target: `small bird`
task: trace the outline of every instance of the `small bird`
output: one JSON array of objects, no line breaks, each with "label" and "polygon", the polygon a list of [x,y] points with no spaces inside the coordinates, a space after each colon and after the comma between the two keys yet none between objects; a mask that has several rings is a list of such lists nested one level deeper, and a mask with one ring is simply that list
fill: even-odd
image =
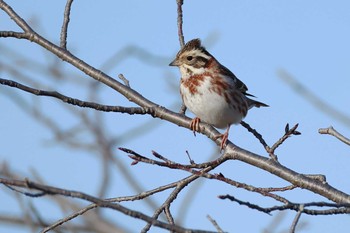
[{"label": "small bird", "polygon": [[243,118],[247,115],[247,111],[253,107],[269,107],[264,103],[256,101],[247,96],[256,97],[246,92],[248,91],[247,86],[241,81],[228,69],[217,61],[201,44],[200,39],[193,39],[187,43],[177,54],[175,59],[169,65],[179,67],[181,75],[180,88],[180,93],[184,103],[187,108],[197,116],[191,122],[190,126],[194,133],[199,130],[199,124],[201,120],[220,129],[227,127],[225,133],[218,136],[222,138],[220,149],[222,150],[225,146],[228,138],[229,130],[231,125],[240,123]]}]

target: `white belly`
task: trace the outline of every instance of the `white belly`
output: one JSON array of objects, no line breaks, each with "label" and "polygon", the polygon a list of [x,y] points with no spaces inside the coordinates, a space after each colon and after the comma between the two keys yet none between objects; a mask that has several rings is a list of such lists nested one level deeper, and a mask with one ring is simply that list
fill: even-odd
[{"label": "white belly", "polygon": [[199,118],[203,121],[214,126],[218,128],[224,128],[232,124],[236,124],[240,122],[245,115],[240,112],[239,110],[228,103],[224,96],[221,96],[217,93],[210,89],[211,84],[209,79],[204,79],[199,86],[197,86],[196,92],[192,93],[189,88],[184,85],[180,84],[180,90],[184,103],[188,109],[192,112]]}]

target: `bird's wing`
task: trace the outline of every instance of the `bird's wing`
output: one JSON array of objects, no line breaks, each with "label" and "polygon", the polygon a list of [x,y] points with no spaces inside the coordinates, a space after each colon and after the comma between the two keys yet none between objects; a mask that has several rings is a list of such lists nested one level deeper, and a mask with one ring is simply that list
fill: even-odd
[{"label": "bird's wing", "polygon": [[221,64],[220,70],[221,68],[220,72],[224,75],[232,78],[233,79],[237,89],[238,89],[244,94],[248,96],[250,96],[255,97],[255,96],[248,93],[247,94],[248,89],[246,85],[232,73],[229,69],[222,65]]}]

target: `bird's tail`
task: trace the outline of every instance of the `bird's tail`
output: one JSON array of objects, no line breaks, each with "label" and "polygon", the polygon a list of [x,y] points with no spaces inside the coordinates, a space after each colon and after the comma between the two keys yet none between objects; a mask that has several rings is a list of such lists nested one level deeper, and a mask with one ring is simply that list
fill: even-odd
[{"label": "bird's tail", "polygon": [[258,107],[256,108],[264,107],[268,107],[270,106],[266,104],[258,101],[252,100],[254,99],[247,98],[248,100],[249,109],[253,107]]}]

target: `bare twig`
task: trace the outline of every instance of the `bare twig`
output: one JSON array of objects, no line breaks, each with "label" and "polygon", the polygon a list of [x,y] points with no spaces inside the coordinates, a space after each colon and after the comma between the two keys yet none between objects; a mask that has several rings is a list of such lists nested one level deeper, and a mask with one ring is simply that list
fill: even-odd
[{"label": "bare twig", "polygon": [[63,224],[81,215],[82,215],[88,211],[98,207],[98,205],[96,204],[92,204],[66,217],[59,220],[45,228],[41,231],[41,233],[45,233],[50,231]]},{"label": "bare twig", "polygon": [[289,136],[294,135],[300,135],[300,132],[296,131],[298,124],[297,124],[291,129],[289,129],[289,124],[286,125],[285,129],[285,133],[272,147],[268,146],[266,142],[263,138],[261,134],[256,131],[258,130],[253,129],[249,124],[243,121],[242,120],[240,124],[255,136],[263,146],[264,148],[272,159],[277,162],[278,161],[277,156],[275,153],[275,151]]},{"label": "bare twig", "polygon": [[297,187],[295,185],[279,188],[258,188],[251,185],[247,185],[247,184],[235,181],[226,177],[222,173],[216,174],[211,174],[203,170],[205,169],[199,170],[193,168],[207,168],[213,166],[217,166],[221,164],[226,161],[225,157],[223,156],[213,161],[203,164],[198,164],[192,163],[189,165],[185,165],[174,162],[166,159],[162,156],[162,160],[167,162],[163,162],[151,159],[141,155],[129,149],[123,148],[118,148],[126,153],[130,153],[129,157],[135,161],[131,164],[134,165],[140,162],[166,167],[171,169],[175,169],[187,171],[197,176],[221,181],[238,188],[242,188],[248,191],[252,191],[271,198],[283,203],[288,204],[289,202],[288,200],[278,195],[272,193],[270,192],[291,190]]},{"label": "bare twig", "polygon": [[[104,200],[112,203],[113,202],[121,202],[132,201],[141,200],[154,194],[171,188],[176,187],[177,184],[175,182],[167,185],[161,186],[155,189],[143,192],[139,194],[131,196],[120,197],[104,199]],[[50,230],[54,229],[59,226],[66,222],[67,222],[77,217],[82,215],[86,212],[99,207],[97,204],[91,204],[81,209],[57,221],[46,228],[41,232],[46,232]],[[108,228],[106,232],[110,232],[112,231]],[[95,223],[94,226],[98,227]]]},{"label": "bare twig", "polygon": [[62,49],[67,49],[67,34],[68,26],[70,19],[71,6],[73,2],[73,0],[67,0],[66,6],[65,7],[63,23],[62,25],[60,39],[60,47],[64,48]]},{"label": "bare twig", "polygon": [[249,208],[257,210],[270,215],[270,214],[265,208],[261,207],[258,205],[243,201],[240,200],[231,195],[222,195],[218,196],[218,198],[223,199],[228,199],[234,202],[236,202],[240,205],[243,205],[249,207]]},{"label": "bare twig", "polygon": [[216,221],[217,220],[215,220],[209,215],[207,215],[207,219],[211,222],[216,229],[218,233],[223,233],[224,232],[221,228]]},{"label": "bare twig", "polygon": [[297,124],[290,129],[289,128],[289,124],[287,124],[285,128],[285,134],[275,143],[274,144],[269,150],[270,153],[273,154],[274,154],[275,150],[288,138],[292,135],[300,135],[300,132],[296,130],[298,126],[298,124]]},{"label": "bare twig", "polygon": [[280,192],[292,190],[298,187],[294,185],[288,185],[290,186],[281,187],[277,187],[261,188],[255,188],[265,192]]},{"label": "bare twig", "polygon": [[14,81],[13,80],[1,79],[0,77],[0,84],[5,85],[12,87],[17,88],[26,92],[39,96],[47,96],[56,98],[66,103],[74,105],[81,107],[85,107],[94,109],[99,111],[112,112],[118,112],[132,114],[142,114],[142,115],[151,113],[152,109],[143,108],[137,107],[130,107],[116,106],[104,105],[96,103],[81,100],[69,97],[60,93],[56,91],[47,91],[33,88]]},{"label": "bare twig", "polygon": [[33,193],[27,192],[20,190],[17,189],[9,185],[5,184],[3,185],[13,191],[17,192],[29,197],[36,197],[34,198],[44,196],[47,194],[45,192]]},{"label": "bare twig", "polygon": [[269,147],[270,148],[267,144],[265,140],[263,138],[261,134],[259,133],[254,129],[247,123],[243,121],[242,120],[240,124],[255,136],[263,146],[266,151]]},{"label": "bare twig", "polygon": [[[176,0],[177,4],[177,17],[178,35],[181,49],[182,48],[183,48],[185,44],[184,40],[183,29],[183,14],[182,7],[184,0]],[[183,102],[182,103],[179,113],[181,114],[185,114],[187,109],[187,108]]]},{"label": "bare twig", "polygon": [[183,46],[184,48],[185,42],[184,44],[183,28],[182,29],[183,21],[183,16],[182,7],[184,0],[176,0],[177,4],[177,19],[178,31],[178,35],[181,49]]},{"label": "bare twig", "polygon": [[182,103],[179,113],[179,114],[183,115],[186,113],[187,107],[183,104],[185,103]]},{"label": "bare twig", "polygon": [[171,224],[175,224],[175,222],[170,210],[170,205],[166,205],[164,208],[164,212],[169,223]]},{"label": "bare twig", "polygon": [[118,77],[123,81],[126,86],[130,88],[130,84],[129,80],[125,78],[123,74],[119,74]]},{"label": "bare twig", "polygon": [[[170,214],[170,206],[172,202],[176,199],[178,195],[186,186],[199,178],[200,176],[194,174],[178,182],[177,183],[176,187],[172,192],[164,203],[157,209],[153,215],[153,219],[157,219],[159,216],[163,211],[168,211]],[[212,170],[220,164],[215,164],[207,167],[201,170],[205,173],[207,172],[211,170]],[[149,230],[152,225],[153,224],[148,223],[142,230],[141,232],[145,233]],[[168,221],[173,221],[172,216],[171,217]]]},{"label": "bare twig", "polygon": [[192,159],[188,151],[189,150],[186,150],[186,154],[188,158],[191,165],[195,164],[194,160]]},{"label": "bare twig", "polygon": [[[145,199],[145,198],[150,196],[156,193],[176,187],[178,182],[174,182],[163,186],[161,186],[152,190],[146,191],[136,195],[132,196],[120,197],[105,199],[106,201],[111,202],[120,202],[133,201]],[[64,223],[73,219],[83,214],[87,211],[97,208],[99,206],[96,204],[92,204],[88,206],[56,222],[43,230],[47,230],[45,231],[51,230],[59,226]]]},{"label": "bare twig", "polygon": [[350,145],[350,139],[344,136],[337,131],[331,126],[327,128],[323,128],[319,129],[319,133],[322,134],[327,134],[331,135],[335,137],[344,143],[348,145]]},{"label": "bare twig", "polygon": [[322,100],[312,92],[308,89],[301,83],[294,78],[294,77],[284,70],[282,70],[278,72],[280,78],[288,84],[294,91],[302,96],[305,100],[309,102],[321,111],[330,116],[346,125],[348,127],[350,127],[350,117],[344,113],[336,109]]},{"label": "bare twig", "polygon": [[[295,212],[301,211],[303,213],[310,215],[325,215],[342,214],[346,214],[350,213],[350,204],[346,203],[338,203],[340,204],[334,203],[318,202],[302,203],[304,204],[298,203],[290,203],[283,205],[279,206],[275,206],[267,208],[262,207],[258,205],[243,201],[240,200],[231,195],[219,195],[221,196],[217,196],[221,199],[228,199],[241,205],[244,205],[252,209],[254,209],[260,211],[264,213],[270,214],[275,211],[292,210],[297,211]],[[333,208],[324,210],[314,209],[309,209],[303,208],[302,211],[300,209],[301,204],[305,207],[335,207]]]},{"label": "bare twig", "polygon": [[112,203],[107,200],[98,198],[81,192],[63,189],[51,186],[41,184],[31,181],[27,179],[23,181],[21,180],[13,180],[2,178],[0,178],[0,183],[5,184],[10,186],[14,186],[24,188],[45,192],[46,195],[59,195],[76,198],[90,202],[94,203],[100,207],[105,208],[109,208],[120,212],[131,217],[145,221],[152,225],[165,229],[172,231],[179,232],[186,232],[190,231],[197,232],[210,232],[206,231],[187,229],[173,224],[168,224],[146,215],[140,212],[132,210],[121,205],[116,203]]},{"label": "bare twig", "polygon": [[299,210],[296,215],[290,228],[289,233],[294,233],[296,229],[296,227],[298,223],[302,213],[303,213],[304,207],[304,205],[300,205],[299,208]]},{"label": "bare twig", "polygon": [[[4,215],[0,215],[0,222],[2,226],[9,224],[17,225],[18,227],[22,227],[22,226],[27,224],[26,218],[25,220],[23,217],[24,216],[19,217],[13,216],[11,216],[8,214]],[[65,225],[61,226],[61,230],[67,232],[71,231],[76,232],[87,232],[96,233],[96,229],[90,227],[85,224],[72,224],[66,227],[64,226]],[[36,221],[34,221],[31,223],[33,227],[45,227],[40,223]]]},{"label": "bare twig", "polygon": [[172,161],[161,155],[157,152],[156,151],[152,151],[152,154],[157,158],[162,160],[167,163],[172,163]]}]

